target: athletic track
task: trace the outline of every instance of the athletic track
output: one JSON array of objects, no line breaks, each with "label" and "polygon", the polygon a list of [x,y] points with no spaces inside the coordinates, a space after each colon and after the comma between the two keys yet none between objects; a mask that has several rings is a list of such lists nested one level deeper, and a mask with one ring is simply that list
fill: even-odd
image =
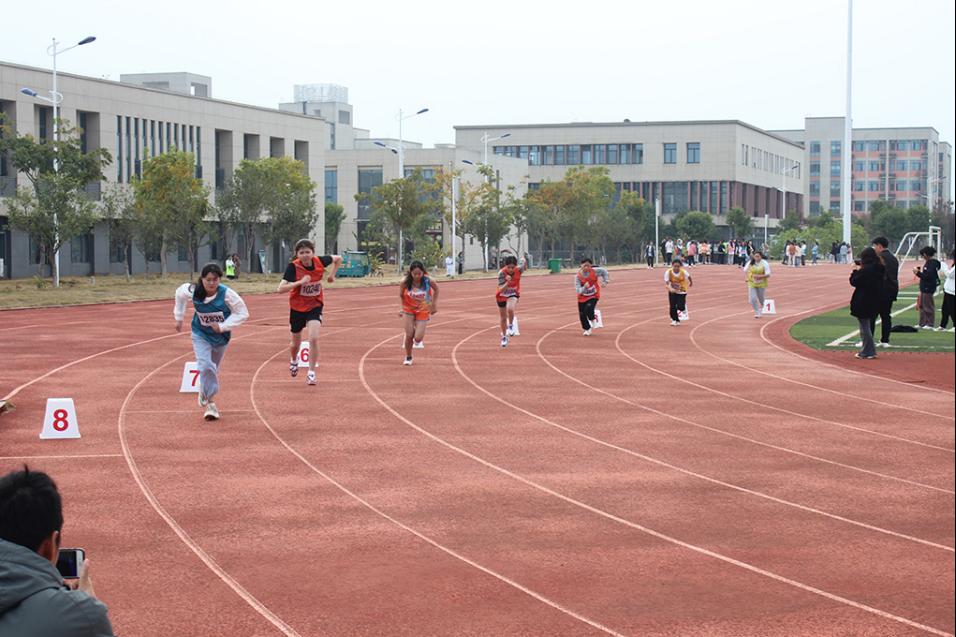
[{"label": "athletic track", "polygon": [[[547,636],[582,635],[687,636],[952,635],[954,631],[954,398],[952,382],[918,384],[900,378],[952,378],[953,356],[889,353],[874,361],[854,361],[848,353],[820,360],[788,340],[781,325],[849,301],[846,267],[775,268],[770,290],[781,314],[754,321],[738,268],[695,267],[688,324],[670,327],[660,269],[613,272],[600,304],[607,327],[586,339],[578,326],[571,274],[524,278],[519,309],[521,336],[499,348],[491,281],[441,282],[441,302],[412,368],[402,367],[397,288],[328,289],[317,388],[287,375],[287,299],[279,295],[246,298],[253,318],[236,332],[223,366],[220,423],[203,423],[194,395],[177,393],[183,364],[192,357],[188,335],[174,333],[170,301],[0,313],[0,395],[13,393],[17,411],[0,417],[0,472],[28,464],[53,474],[65,496],[64,544],[88,549],[98,596],[108,604],[116,633],[127,636]],[[38,440],[46,397],[74,397],[83,438],[69,441]]]}]

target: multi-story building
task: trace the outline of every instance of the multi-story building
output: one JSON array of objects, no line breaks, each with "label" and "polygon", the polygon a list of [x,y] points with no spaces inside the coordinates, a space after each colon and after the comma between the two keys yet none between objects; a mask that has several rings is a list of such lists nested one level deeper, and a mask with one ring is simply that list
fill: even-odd
[{"label": "multi-story building", "polygon": [[868,212],[871,203],[878,200],[886,200],[903,209],[917,204],[928,205],[934,209],[948,206],[951,199],[951,146],[945,142],[940,142],[938,132],[931,127],[853,128],[849,159],[843,149],[844,117],[807,117],[804,129],[771,131],[804,146],[804,162],[808,168],[804,174],[804,187],[807,194],[804,209],[805,215],[817,215],[824,211],[839,212],[842,195],[842,170],[851,169],[851,211],[858,213]]},{"label": "multi-story building", "polygon": [[787,210],[801,210],[803,203],[803,148],[795,142],[740,121],[713,121],[588,123],[482,126],[456,126],[456,142],[459,147],[484,152],[488,140],[505,137],[494,142],[489,152],[495,157],[514,157],[526,162],[531,189],[542,182],[560,180],[570,166],[605,166],[618,190],[635,192],[648,201],[660,199],[664,216],[694,210],[712,213],[717,226],[725,226],[726,212],[738,206],[754,217],[766,219],[772,229],[784,215],[782,198],[785,191]]},{"label": "multi-story building", "polygon": [[[356,195],[370,195],[373,188],[400,176],[398,156],[390,150],[376,146],[369,149],[339,150],[326,152],[325,187],[325,201],[341,204],[345,211],[345,218],[339,231],[336,248],[339,252],[360,248],[372,211],[368,201],[358,201]],[[476,170],[482,159],[480,153],[459,148],[454,145],[446,144],[427,149],[404,147],[404,169],[406,177],[419,168],[426,180],[432,180],[439,171],[460,172],[461,181],[475,185],[484,178]],[[494,163],[499,188],[503,191],[513,185],[519,195],[527,189],[527,162],[518,159],[504,158]],[[465,269],[482,268],[484,257],[480,244],[472,237],[467,237],[464,244],[456,243],[457,250],[463,253]],[[447,218],[436,215],[431,232],[446,250],[451,251],[450,225]],[[525,236],[512,231],[501,243],[501,247],[509,247],[516,251],[527,244]]]},{"label": "multi-story building", "polygon": [[[126,184],[141,173],[143,161],[174,148],[192,152],[196,159],[196,173],[213,193],[224,187],[241,160],[272,156],[289,156],[302,161],[321,193],[323,186],[328,122],[315,116],[257,107],[140,85],[153,81],[170,81],[168,77],[158,80],[137,76],[138,85],[61,73],[57,87],[62,96],[59,118],[81,128],[84,149],[106,148],[112,154],[112,163],[106,169],[107,182]],[[52,109],[49,104],[20,91],[29,86],[43,96],[52,83],[51,72],[43,69],[0,62],[0,109],[8,125],[21,134],[29,134],[40,140],[52,138]],[[121,250],[130,249],[132,272],[143,272],[148,261],[158,261],[158,255],[143,255],[133,247],[116,245],[111,239],[106,223],[98,223],[90,234],[77,237],[61,250],[60,267],[63,276],[122,273]],[[12,277],[28,276],[37,273],[39,253],[25,233],[6,227],[4,198],[16,192],[17,185],[25,186],[26,178],[17,175],[6,158],[0,158],[0,257],[5,261],[4,276]],[[283,266],[284,253],[281,247],[263,245],[259,240],[256,247],[267,249],[266,270]],[[189,271],[189,254],[170,254],[167,264],[171,271]],[[215,242],[200,249],[199,261],[224,258]],[[324,241],[324,225],[321,214],[312,236],[319,242]],[[246,254],[255,247],[243,245],[240,236],[231,245],[232,250]],[[89,184],[88,196],[100,199],[101,183]],[[177,73],[195,85],[202,76]],[[246,270],[255,269],[259,264],[246,264]]]}]

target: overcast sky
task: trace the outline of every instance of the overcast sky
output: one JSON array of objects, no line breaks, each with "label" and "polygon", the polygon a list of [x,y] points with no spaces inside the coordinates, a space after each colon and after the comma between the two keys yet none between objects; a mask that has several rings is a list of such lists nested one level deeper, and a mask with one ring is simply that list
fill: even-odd
[{"label": "overcast sky", "polygon": [[[766,129],[802,127],[804,116],[843,115],[845,105],[846,0],[673,0],[662,2],[495,0],[444,3],[437,0],[282,2],[207,2],[176,0],[145,6],[100,0],[79,3],[56,3],[52,20],[50,2],[18,2],[6,11],[0,54],[1,60],[50,68],[46,47],[53,36],[69,44],[91,33],[98,41],[60,57],[62,71],[119,80],[120,73],[187,71],[213,76],[213,97],[271,107],[292,99],[293,83],[336,83],[348,87],[356,126],[371,129],[373,136],[397,136],[396,111],[430,107],[430,112],[405,123],[405,138],[430,144],[454,141],[453,125],[705,119],[740,119]],[[854,74],[853,117],[855,126],[929,125],[939,130],[941,140],[954,142],[954,4],[952,0],[857,0],[854,4]]]}]

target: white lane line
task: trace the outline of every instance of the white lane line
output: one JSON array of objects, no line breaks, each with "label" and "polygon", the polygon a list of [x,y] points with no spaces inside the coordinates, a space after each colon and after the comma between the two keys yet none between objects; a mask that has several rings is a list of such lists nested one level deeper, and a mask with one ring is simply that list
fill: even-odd
[{"label": "white lane line", "polygon": [[[446,554],[516,589],[538,601],[610,635],[617,637],[624,637],[622,634],[564,606],[506,576],[483,565],[448,547],[383,511],[317,467],[283,438],[272,427],[262,414],[257,413],[263,424],[279,443],[311,470],[343,493],[377,515]],[[381,402],[369,387],[364,378],[364,364],[367,354],[383,344],[402,335],[398,334],[386,339],[366,352],[359,364],[359,374],[365,389]],[[276,357],[286,352],[284,348],[262,363],[253,378],[250,394],[253,403],[258,413],[258,406],[254,397],[254,389],[257,378],[262,369]]]},{"label": "white lane line", "polygon": [[[134,394],[153,376],[166,367],[189,356],[193,352],[187,352],[157,367],[137,383],[127,395],[120,410],[118,420],[118,432],[124,456],[135,482],[151,506],[169,527],[179,538],[199,559],[243,600],[287,637],[302,637],[300,635],[247,590],[209,555],[166,510],[146,483],[130,450],[124,426],[128,406]],[[243,337],[232,339],[236,341]]]},{"label": "white lane line", "polygon": [[[844,342],[855,336],[860,334],[860,330],[856,329],[826,344],[827,347],[839,347]],[[894,312],[890,314],[891,317],[895,317],[917,306],[915,302],[914,303]],[[881,326],[882,322],[882,319],[877,319],[876,324]]]},{"label": "white lane line", "polygon": [[[364,365],[360,363],[359,372],[366,390],[377,402],[397,419],[436,443],[464,456],[490,469],[558,499],[610,520],[642,532],[661,540],[709,557],[827,599],[906,625],[943,637],[955,637],[951,634],[935,628],[823,590],[699,546],[686,542],[602,510],[570,497],[508,470],[452,444],[412,422],[389,405],[370,388],[364,377]],[[376,345],[374,349],[383,345],[391,339],[387,339]]]}]

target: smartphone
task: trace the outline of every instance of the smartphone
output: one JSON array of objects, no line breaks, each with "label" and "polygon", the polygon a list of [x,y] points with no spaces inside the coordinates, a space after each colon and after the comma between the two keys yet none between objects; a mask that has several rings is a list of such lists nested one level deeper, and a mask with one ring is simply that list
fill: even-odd
[{"label": "smartphone", "polygon": [[85,551],[80,548],[60,548],[56,566],[58,571],[64,579],[78,579],[85,557]]}]

